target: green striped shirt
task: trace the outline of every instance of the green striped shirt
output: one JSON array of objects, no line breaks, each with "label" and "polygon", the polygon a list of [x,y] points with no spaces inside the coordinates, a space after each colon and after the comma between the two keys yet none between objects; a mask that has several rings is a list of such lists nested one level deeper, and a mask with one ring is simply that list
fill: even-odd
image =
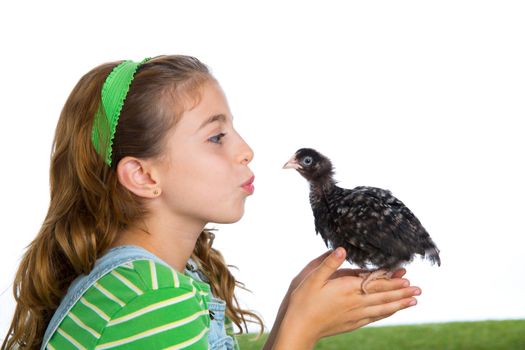
[{"label": "green striped shirt", "polygon": [[[78,302],[73,306],[49,341],[48,349],[199,349],[208,349],[208,332],[210,325],[209,311],[206,306],[211,299],[210,286],[181,273],[161,263],[145,259],[122,264],[101,278],[87,290]],[[230,319],[225,318],[226,333],[234,338],[235,348],[239,349],[233,333],[233,325]]]}]

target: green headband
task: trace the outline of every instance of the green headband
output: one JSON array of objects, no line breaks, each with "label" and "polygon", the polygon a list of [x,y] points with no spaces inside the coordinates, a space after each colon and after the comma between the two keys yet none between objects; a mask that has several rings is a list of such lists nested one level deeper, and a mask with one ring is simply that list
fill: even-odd
[{"label": "green headband", "polygon": [[140,62],[136,62],[128,60],[123,62],[116,66],[106,78],[102,89],[101,98],[101,104],[95,116],[92,132],[92,141],[97,153],[104,157],[104,161],[110,166],[112,161],[112,145],[121,110],[134,77],[135,73],[139,66],[151,58],[147,58]]}]

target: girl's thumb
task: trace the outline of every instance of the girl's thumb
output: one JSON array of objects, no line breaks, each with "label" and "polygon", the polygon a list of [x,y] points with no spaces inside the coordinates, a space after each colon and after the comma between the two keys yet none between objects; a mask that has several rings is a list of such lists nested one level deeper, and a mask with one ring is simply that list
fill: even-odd
[{"label": "girl's thumb", "polygon": [[346,252],[344,248],[338,247],[328,256],[324,260],[313,272],[311,277],[318,283],[324,284],[330,277],[342,264],[345,260],[346,256]]}]

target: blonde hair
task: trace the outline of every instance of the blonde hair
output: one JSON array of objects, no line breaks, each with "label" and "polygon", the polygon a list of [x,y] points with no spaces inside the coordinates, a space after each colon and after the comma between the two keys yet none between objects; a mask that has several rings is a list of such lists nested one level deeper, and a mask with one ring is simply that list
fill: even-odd
[{"label": "blonde hair", "polygon": [[[109,248],[119,231],[135,224],[144,218],[147,213],[143,199],[135,195],[119,183],[115,170],[117,164],[125,155],[145,159],[158,156],[162,153],[164,136],[184,110],[188,97],[198,100],[198,89],[205,81],[215,80],[205,65],[195,58],[186,56],[159,56],[140,66],[132,83],[122,110],[113,142],[112,166],[108,167],[92,146],[91,135],[94,115],[99,107],[102,86],[106,77],[119,62],[108,63],[96,67],[81,78],[66,101],[58,122],[53,143],[50,171],[50,202],[47,215],[38,234],[28,247],[22,259],[14,280],[13,293],[17,304],[10,327],[1,349],[38,349],[41,345],[46,327],[72,281],[81,274],[88,274],[98,258]],[[212,291],[216,296],[226,301],[227,307],[226,314],[243,334],[243,327],[247,331],[247,322],[260,324],[260,335],[264,328],[262,319],[255,313],[241,308],[234,293],[236,286],[246,289],[243,284],[234,278],[220,252],[212,247],[214,234],[208,230],[204,230],[199,237],[192,256],[209,279]]]}]

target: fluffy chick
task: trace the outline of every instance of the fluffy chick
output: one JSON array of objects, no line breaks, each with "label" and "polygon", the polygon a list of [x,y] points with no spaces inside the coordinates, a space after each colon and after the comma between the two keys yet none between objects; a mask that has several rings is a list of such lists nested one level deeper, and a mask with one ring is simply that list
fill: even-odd
[{"label": "fluffy chick", "polygon": [[361,186],[351,189],[345,189],[337,186],[333,177],[334,173],[331,161],[325,156],[312,148],[303,148],[298,150],[290,160],[283,167],[297,170],[310,184],[310,203],[313,211],[316,233],[321,235],[327,247],[334,249],[341,247],[345,248],[348,260],[369,272],[363,274],[362,291],[366,293],[366,286],[373,280],[380,278],[389,278],[396,269],[412,260],[417,253],[434,263],[441,264],[438,249],[425,229],[413,213],[389,191],[380,188]]}]

